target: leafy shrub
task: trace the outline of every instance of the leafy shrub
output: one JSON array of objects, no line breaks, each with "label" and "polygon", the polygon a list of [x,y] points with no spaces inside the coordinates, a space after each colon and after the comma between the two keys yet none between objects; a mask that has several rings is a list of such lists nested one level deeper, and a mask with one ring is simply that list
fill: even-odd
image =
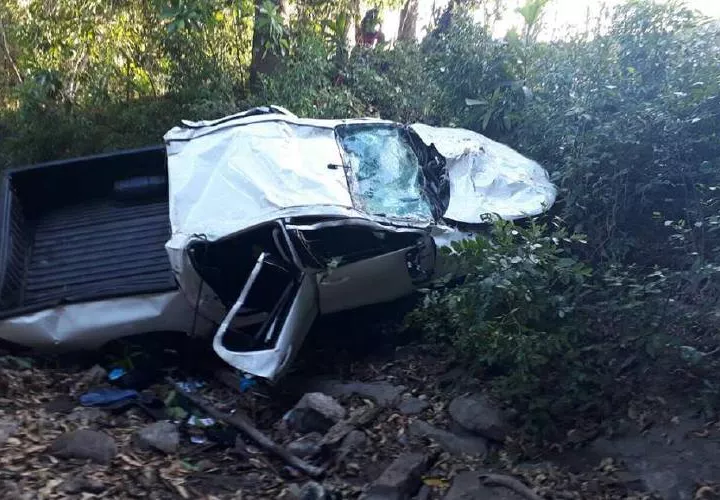
[{"label": "leafy shrub", "polygon": [[259,94],[251,98],[250,103],[254,105],[279,104],[288,107],[291,111],[300,116],[323,118],[339,118],[365,115],[365,105],[356,98],[348,87],[341,85],[338,72],[333,60],[334,54],[324,43],[322,38],[312,33],[298,33],[299,39],[293,58],[285,61],[279,71],[271,75],[262,77],[262,86]]},{"label": "leafy shrub", "polygon": [[393,48],[386,50],[374,50],[362,48],[356,48],[344,73],[346,83],[359,100],[367,104],[371,113],[378,115],[382,118],[409,123],[421,121],[428,123],[440,122],[446,114],[437,109],[439,90],[433,78],[427,74],[427,56],[416,43],[400,43]]},{"label": "leafy shrub", "polygon": [[[408,326],[422,329],[432,340],[449,342],[465,360],[493,378],[493,386],[533,423],[537,424],[554,412],[550,404],[537,404],[552,393],[565,401],[584,401],[579,395],[581,383],[567,378],[580,363],[578,347],[581,343],[584,329],[582,320],[576,316],[576,307],[582,296],[591,270],[570,255],[569,248],[583,239],[582,235],[569,235],[556,220],[549,225],[533,221],[526,227],[498,220],[488,234],[455,243],[445,251],[445,265],[453,272],[443,280],[445,284],[455,282],[454,286],[428,291],[418,308],[407,317]],[[557,407],[559,400],[552,402]]]}]

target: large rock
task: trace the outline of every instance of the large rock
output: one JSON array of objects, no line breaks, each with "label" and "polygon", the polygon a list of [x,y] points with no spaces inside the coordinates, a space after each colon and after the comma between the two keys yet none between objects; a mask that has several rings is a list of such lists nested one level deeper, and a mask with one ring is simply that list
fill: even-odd
[{"label": "large rock", "polygon": [[416,420],[410,423],[408,430],[411,436],[428,438],[436,442],[442,448],[449,453],[456,455],[472,455],[485,456],[487,453],[487,442],[484,438],[476,436],[469,436],[458,435],[442,429],[437,428],[426,422],[421,420]]},{"label": "large rock", "polygon": [[417,453],[411,453],[400,455],[380,476],[361,497],[362,500],[402,500],[410,498],[420,488],[422,475],[426,472],[430,465],[430,461],[426,455]]},{"label": "large rock", "polygon": [[338,453],[337,461],[342,462],[346,460],[349,455],[356,451],[361,451],[366,446],[367,438],[366,434],[362,431],[358,430],[353,430],[345,436],[339,448]]},{"label": "large rock", "polygon": [[48,452],[52,455],[64,458],[72,458],[89,459],[101,464],[109,464],[117,453],[117,447],[112,437],[104,433],[87,429],[82,429],[67,433],[58,437],[49,447]]},{"label": "large rock", "polygon": [[318,432],[324,433],[336,423],[345,418],[346,412],[345,408],[341,405],[332,397],[319,392],[306,393],[295,406],[283,417],[289,426],[301,433]]},{"label": "large rock", "polygon": [[481,480],[478,472],[470,471],[459,473],[454,479],[450,489],[443,500],[524,500],[520,496],[508,489],[499,487],[486,487]]},{"label": "large rock", "polygon": [[449,410],[450,415],[457,424],[468,431],[478,434],[492,440],[501,441],[505,439],[507,432],[507,426],[500,411],[483,394],[473,394],[475,395],[457,397],[450,403]]},{"label": "large rock", "polygon": [[160,421],[148,425],[138,431],[135,436],[135,441],[138,447],[142,449],[155,449],[170,454],[176,452],[179,446],[180,438],[177,425],[168,421]]},{"label": "large rock", "polygon": [[425,400],[414,397],[409,397],[411,398],[406,399],[399,403],[398,408],[401,414],[408,415],[416,415],[426,410],[431,405]]},{"label": "large rock", "polygon": [[321,391],[334,397],[351,396],[355,394],[374,400],[379,405],[383,407],[392,407],[399,401],[400,397],[405,390],[405,386],[400,385],[396,386],[387,382],[350,382],[346,383],[335,380],[316,380],[310,384],[316,390]]}]

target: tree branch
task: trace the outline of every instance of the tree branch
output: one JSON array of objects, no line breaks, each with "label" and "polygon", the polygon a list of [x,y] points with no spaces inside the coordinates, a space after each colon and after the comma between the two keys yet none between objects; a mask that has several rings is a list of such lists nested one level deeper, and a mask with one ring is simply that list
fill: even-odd
[{"label": "tree branch", "polygon": [[239,430],[258,444],[261,448],[278,456],[291,466],[311,477],[317,478],[323,475],[325,471],[323,468],[315,466],[306,462],[298,457],[293,455],[253,426],[246,418],[239,414],[230,415],[220,411],[202,400],[201,398],[175,387],[176,391],[208,415],[218,420],[223,421]]},{"label": "tree branch", "polygon": [[480,478],[486,486],[501,486],[509,489],[530,500],[542,500],[542,498],[516,478],[510,476],[498,474],[491,474],[481,474]]},{"label": "tree branch", "polygon": [[17,78],[19,84],[23,84],[23,79],[19,70],[13,59],[9,46],[6,35],[5,27],[3,22],[4,21],[0,20],[0,35],[2,39],[4,49],[7,58]]}]

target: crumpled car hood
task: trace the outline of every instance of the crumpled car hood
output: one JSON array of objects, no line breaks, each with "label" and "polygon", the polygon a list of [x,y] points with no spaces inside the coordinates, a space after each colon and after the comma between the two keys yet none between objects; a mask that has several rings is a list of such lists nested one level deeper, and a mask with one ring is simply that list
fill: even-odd
[{"label": "crumpled car hood", "polygon": [[547,171],[540,165],[507,146],[470,130],[454,128],[441,128],[420,124],[410,126],[426,144],[433,144],[441,155],[445,156],[450,185],[450,200],[444,218],[466,223],[478,223],[487,222],[487,215],[494,215],[510,220],[537,215],[549,209],[554,203],[557,192],[555,187],[550,181]]}]

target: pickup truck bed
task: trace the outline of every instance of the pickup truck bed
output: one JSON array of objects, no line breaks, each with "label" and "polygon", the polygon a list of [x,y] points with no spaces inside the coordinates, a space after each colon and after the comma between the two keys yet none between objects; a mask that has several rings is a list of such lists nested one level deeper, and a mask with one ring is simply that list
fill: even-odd
[{"label": "pickup truck bed", "polygon": [[139,150],[51,163],[4,172],[0,189],[0,318],[64,304],[172,290],[176,287],[164,246],[170,234],[165,156],[163,146]]}]

